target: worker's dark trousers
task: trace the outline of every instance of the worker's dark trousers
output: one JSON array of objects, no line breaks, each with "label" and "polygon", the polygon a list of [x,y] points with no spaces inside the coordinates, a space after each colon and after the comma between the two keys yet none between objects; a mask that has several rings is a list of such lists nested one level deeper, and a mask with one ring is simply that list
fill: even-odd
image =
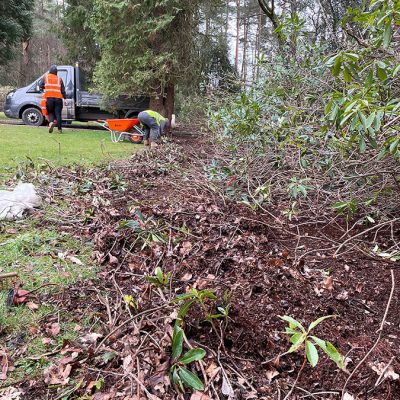
[{"label": "worker's dark trousers", "polygon": [[57,126],[59,130],[61,130],[62,120],[62,118],[63,100],[58,98],[48,98],[47,101],[47,107],[49,122],[52,122],[57,121]]},{"label": "worker's dark trousers", "polygon": [[144,112],[140,112],[138,116],[138,118],[143,125],[144,129],[143,129],[145,134],[144,136],[144,140],[149,140],[149,138],[151,142],[159,142],[161,138],[160,130],[160,126],[157,123],[156,119],[150,116],[148,113]]}]

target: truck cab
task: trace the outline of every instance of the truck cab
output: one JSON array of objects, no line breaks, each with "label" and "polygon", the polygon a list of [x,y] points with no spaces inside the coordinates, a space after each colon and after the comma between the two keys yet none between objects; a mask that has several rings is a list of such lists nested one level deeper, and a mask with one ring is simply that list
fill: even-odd
[{"label": "truck cab", "polygon": [[[105,106],[103,103],[101,94],[93,94],[85,90],[84,78],[82,70],[77,66],[58,66],[58,76],[63,80],[66,92],[66,100],[63,109],[62,117],[63,121],[80,121],[84,122],[115,117],[122,118],[130,118],[136,116],[139,112],[148,108],[150,99],[146,97],[133,97],[123,96],[108,102],[107,107],[110,111],[103,110]],[[13,90],[7,94],[4,110],[5,115],[9,118],[21,119],[27,125],[39,126],[45,123],[45,119],[41,112],[40,104],[43,94],[39,87],[39,82],[43,78],[44,74],[27,86],[19,89]]]}]

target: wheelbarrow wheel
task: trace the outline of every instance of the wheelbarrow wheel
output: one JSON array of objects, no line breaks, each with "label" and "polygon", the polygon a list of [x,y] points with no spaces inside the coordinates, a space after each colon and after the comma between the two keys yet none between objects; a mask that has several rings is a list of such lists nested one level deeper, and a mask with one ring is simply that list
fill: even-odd
[{"label": "wheelbarrow wheel", "polygon": [[143,140],[143,136],[136,131],[136,129],[131,129],[133,130],[129,133],[128,138],[131,143],[137,144],[141,144]]}]

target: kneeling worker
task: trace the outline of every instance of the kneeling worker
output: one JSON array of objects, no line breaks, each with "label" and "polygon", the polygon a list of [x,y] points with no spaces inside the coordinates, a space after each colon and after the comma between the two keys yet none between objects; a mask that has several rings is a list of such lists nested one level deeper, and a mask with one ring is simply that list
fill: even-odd
[{"label": "kneeling worker", "polygon": [[164,133],[165,129],[169,127],[169,120],[158,113],[151,110],[147,110],[139,113],[138,118],[143,126],[145,134],[144,139],[144,145],[154,147],[158,146],[161,142],[161,137]]},{"label": "kneeling worker", "polygon": [[61,78],[57,75],[58,71],[57,66],[53,65],[49,70],[49,73],[45,75],[39,83],[40,90],[44,90],[44,94],[43,96],[46,101],[46,105],[48,117],[49,125],[49,133],[52,133],[54,126],[54,121],[57,121],[58,132],[62,134],[62,117],[63,101],[66,97],[65,87],[63,82]]}]

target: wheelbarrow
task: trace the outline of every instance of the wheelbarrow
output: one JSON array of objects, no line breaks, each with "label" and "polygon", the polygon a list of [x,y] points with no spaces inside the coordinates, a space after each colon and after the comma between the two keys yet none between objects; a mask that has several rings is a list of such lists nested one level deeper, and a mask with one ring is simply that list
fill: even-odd
[{"label": "wheelbarrow", "polygon": [[110,132],[112,142],[117,143],[127,139],[131,142],[136,144],[140,144],[143,140],[145,134],[141,128],[139,119],[135,118],[136,119],[113,119],[101,120],[97,121],[98,124]]}]

